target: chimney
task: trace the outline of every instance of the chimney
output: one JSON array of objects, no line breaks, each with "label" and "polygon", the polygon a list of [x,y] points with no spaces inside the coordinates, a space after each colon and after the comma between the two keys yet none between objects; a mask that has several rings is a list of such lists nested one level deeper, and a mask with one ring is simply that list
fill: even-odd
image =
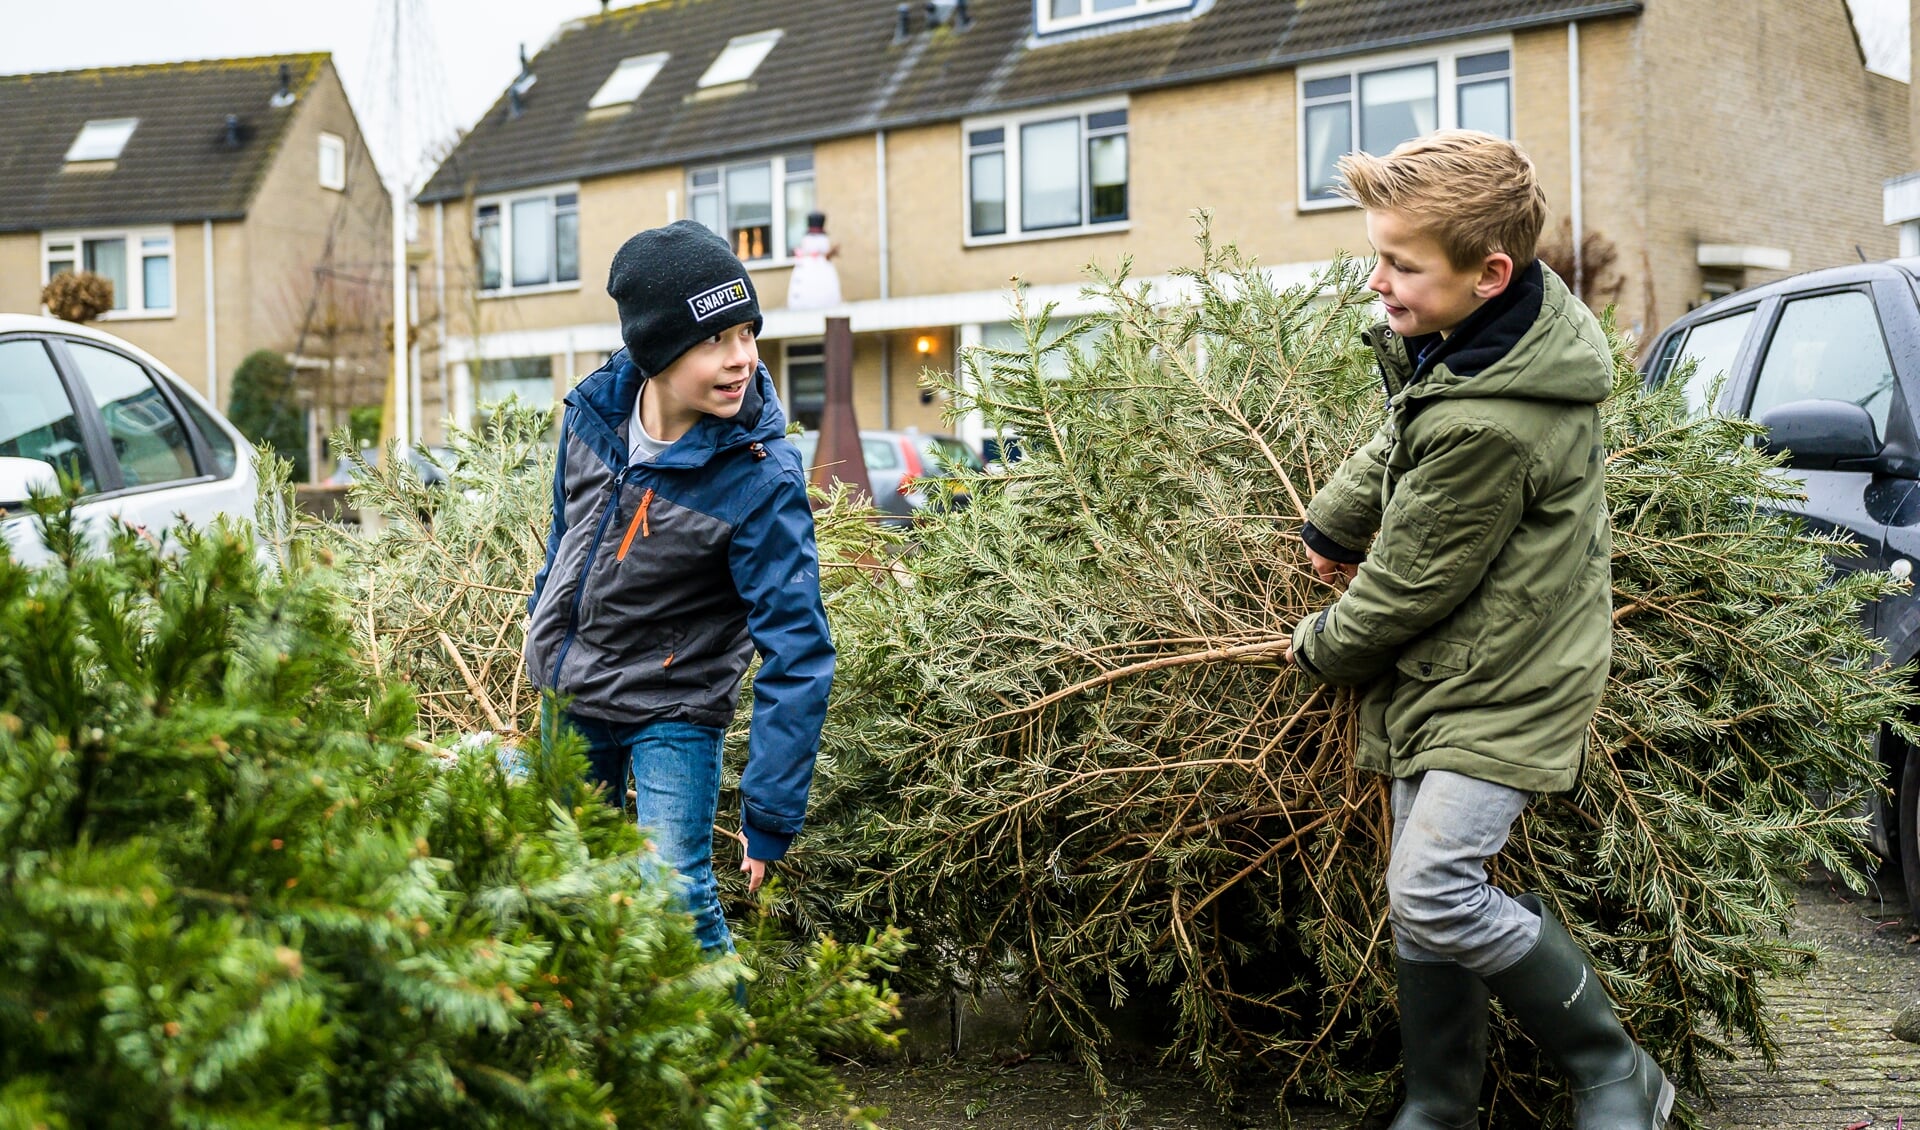
[{"label": "chimney", "polygon": [[952,17],[952,25],[955,31],[963,32],[969,29],[972,24],[972,20],[968,10],[968,0],[955,0],[955,5]]},{"label": "chimney", "polygon": [[224,143],[228,149],[236,149],[241,146],[243,138],[240,118],[234,114],[228,114],[225,119]]},{"label": "chimney", "polygon": [[925,26],[930,29],[941,26],[944,22],[943,17],[943,6],[939,0],[925,0],[924,8],[925,20]]},{"label": "chimney", "polygon": [[911,37],[910,19],[911,7],[909,3],[899,3],[896,8],[896,22],[893,43],[897,45],[906,41]]},{"label": "chimney", "polygon": [[297,100],[292,90],[292,77],[290,64],[281,63],[278,69],[278,90],[270,100],[270,105],[276,108],[284,108],[290,106]]}]

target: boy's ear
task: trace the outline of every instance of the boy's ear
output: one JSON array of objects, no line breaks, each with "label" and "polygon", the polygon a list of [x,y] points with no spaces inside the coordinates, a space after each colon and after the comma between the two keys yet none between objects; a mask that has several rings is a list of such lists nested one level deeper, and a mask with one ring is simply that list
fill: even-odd
[{"label": "boy's ear", "polygon": [[1475,295],[1484,301],[1502,294],[1514,277],[1514,264],[1511,256],[1504,252],[1493,252],[1485,258],[1475,288]]}]

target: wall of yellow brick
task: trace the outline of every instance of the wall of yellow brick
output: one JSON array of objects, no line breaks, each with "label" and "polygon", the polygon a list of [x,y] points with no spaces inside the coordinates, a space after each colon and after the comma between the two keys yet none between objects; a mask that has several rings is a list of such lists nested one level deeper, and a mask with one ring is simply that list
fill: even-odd
[{"label": "wall of yellow brick", "polygon": [[[816,198],[819,209],[827,214],[826,232],[840,251],[833,261],[840,278],[843,297],[851,302],[879,297],[878,182],[878,149],[875,136],[867,134],[818,144],[814,148]],[[769,310],[786,306],[786,282],[782,276],[777,294],[762,294],[762,307]],[[788,223],[804,223],[805,217],[792,217]]]},{"label": "wall of yellow brick", "polygon": [[[243,330],[238,346],[242,355],[255,349],[312,352],[318,344],[310,337],[303,342],[302,331],[317,284],[313,268],[327,259],[339,276],[335,289],[355,287],[354,278],[391,278],[391,200],[375,169],[338,76],[328,63],[307,91],[253,200],[246,223],[247,280],[243,290],[221,289],[221,320]],[[322,132],[341,137],[348,146],[346,190],[324,189],[319,183],[319,138]],[[357,299],[382,321],[391,318],[391,285],[369,282]],[[222,357],[221,363],[229,373],[241,358]]]},{"label": "wall of yellow brick", "polygon": [[[1793,273],[1897,253],[1897,232],[1881,223],[1881,183],[1907,170],[1911,143],[1908,90],[1898,82],[1866,71],[1842,3],[1712,5],[1655,3],[1646,6],[1640,38],[1646,84],[1648,259],[1643,282],[1652,288],[1652,331],[1676,317],[1699,297],[1702,277],[1694,257],[1700,243],[1761,245],[1791,251]],[[1780,272],[1748,271],[1747,285],[1779,278]]]},{"label": "wall of yellow brick", "polygon": [[38,315],[41,311],[40,297],[42,262],[40,234],[31,232],[0,233],[0,312]]},{"label": "wall of yellow brick", "polygon": [[[1655,316],[1649,309],[1645,267],[1648,232],[1644,170],[1649,158],[1644,116],[1647,98],[1643,58],[1638,44],[1644,35],[1635,19],[1583,22],[1580,32],[1584,226],[1597,260],[1588,265],[1595,285],[1617,291],[1611,299],[1620,326],[1644,339]],[[1549,224],[1555,229],[1569,213],[1557,204]],[[1611,268],[1603,261],[1609,252],[1615,258]]]}]

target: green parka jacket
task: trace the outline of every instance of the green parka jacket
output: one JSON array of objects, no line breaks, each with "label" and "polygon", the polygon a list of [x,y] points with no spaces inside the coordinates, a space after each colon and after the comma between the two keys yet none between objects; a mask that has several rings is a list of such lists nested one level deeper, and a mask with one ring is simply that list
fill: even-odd
[{"label": "green parka jacket", "polygon": [[1608,342],[1594,315],[1537,261],[1449,336],[1403,340],[1383,324],[1368,331],[1386,384],[1387,415],[1378,434],[1346,460],[1309,503],[1305,538],[1325,556],[1359,562],[1358,574],[1335,604],[1302,620],[1292,637],[1296,665],[1328,683],[1363,687],[1359,764],[1400,778],[1439,768],[1535,793],[1569,790],[1578,776],[1588,727],[1607,680],[1611,632],[1610,533],[1604,490],[1604,452],[1598,406],[1611,390],[1612,365]]}]

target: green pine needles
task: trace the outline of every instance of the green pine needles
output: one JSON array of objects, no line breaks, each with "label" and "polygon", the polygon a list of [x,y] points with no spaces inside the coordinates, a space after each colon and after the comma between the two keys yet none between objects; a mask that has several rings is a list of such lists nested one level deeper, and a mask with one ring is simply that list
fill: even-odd
[{"label": "green pine needles", "polygon": [[365,663],[336,590],[323,574],[294,564],[263,572],[250,538],[231,530],[175,533],[168,552],[124,529],[96,551],[66,501],[36,501],[56,564],[32,571],[0,555],[0,1024],[0,1125],[29,1127],[791,1127],[794,1109],[828,1110],[870,1127],[817,1056],[817,1048],[885,1046],[894,998],[874,980],[900,957],[900,936],[796,947],[787,967],[765,963],[744,1010],[734,989],[753,975],[737,960],[706,964],[666,885],[641,862],[639,833],[582,786],[583,759],[574,740],[531,743],[514,773],[492,745],[456,757],[416,737],[413,695]]},{"label": "green pine needles", "polygon": [[[1359,333],[1374,315],[1360,266],[1338,261],[1313,285],[1286,290],[1202,230],[1200,267],[1177,274],[1181,295],[1151,294],[1120,271],[1094,287],[1111,308],[1050,342],[1047,310],[1025,316],[1028,348],[972,353],[963,380],[942,380],[956,414],[979,408],[991,429],[1017,436],[1028,457],[1004,476],[961,480],[973,503],[924,527],[902,566],[912,583],[859,585],[835,607],[841,666],[804,866],[808,913],[827,923],[904,922],[926,941],[919,972],[978,989],[1012,981],[1032,1002],[1035,1033],[1069,1038],[1098,1082],[1120,1007],[1165,1017],[1164,1055],[1188,1064],[1224,1099],[1251,1072],[1284,1081],[1289,1092],[1390,1109],[1397,1044],[1383,868],[1390,821],[1383,780],[1353,770],[1353,695],[1317,687],[1276,660],[1296,621],[1335,596],[1310,575],[1297,534],[1307,497],[1378,422],[1379,376]],[[1765,995],[1770,978],[1804,970],[1814,954],[1785,940],[1795,885],[1814,861],[1858,882],[1866,859],[1859,802],[1879,778],[1870,740],[1914,703],[1910,671],[1878,668],[1859,611],[1896,588],[1886,575],[1830,570],[1825,559],[1847,548],[1776,514],[1793,489],[1747,441],[1755,429],[1731,419],[1686,420],[1676,390],[1647,396],[1618,344],[1616,392],[1606,409],[1616,597],[1614,671],[1578,790],[1534,803],[1493,871],[1505,889],[1540,891],[1594,957],[1631,1028],[1685,1084],[1736,1042],[1772,1051]],[[1491,1070],[1487,1102],[1496,1126],[1562,1125],[1560,1085],[1514,1030]]]}]

